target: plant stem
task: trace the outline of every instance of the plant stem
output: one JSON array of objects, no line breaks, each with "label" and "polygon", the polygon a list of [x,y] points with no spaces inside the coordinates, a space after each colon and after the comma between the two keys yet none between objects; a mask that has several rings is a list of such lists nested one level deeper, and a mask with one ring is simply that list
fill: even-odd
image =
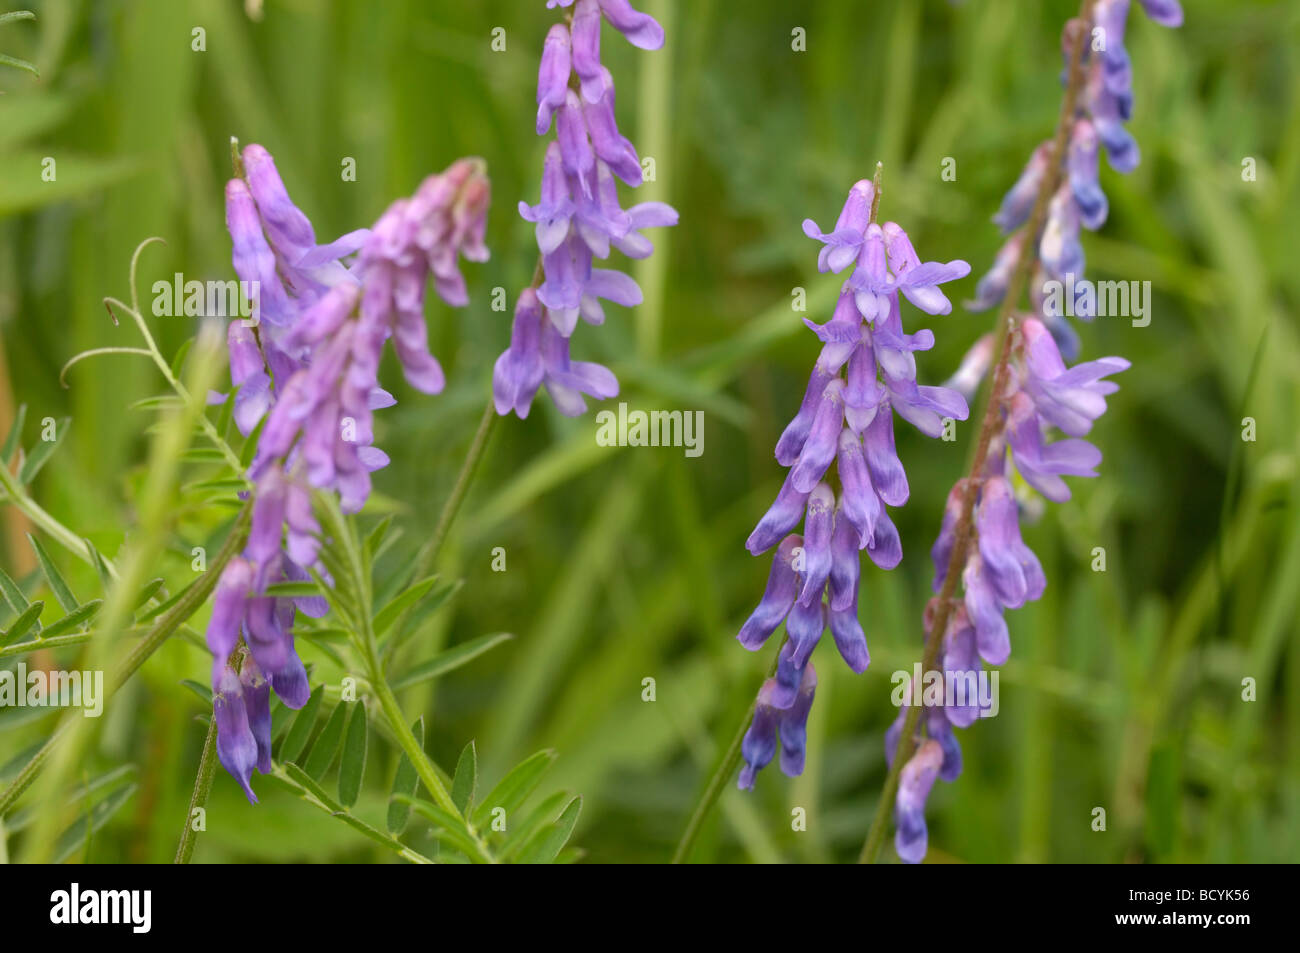
[{"label": "plant stem", "polygon": [[[1071,48],[1069,74],[1050,156],[1026,227],[1026,236],[998,315],[995,333],[997,348],[992,385],[986,397],[979,434],[966,478],[959,517],[954,532],[955,539],[922,656],[922,673],[934,669],[953,608],[956,586],[974,538],[972,516],[976,496],[992,442],[1001,427],[1001,399],[1008,383],[1013,338],[1016,326],[1013,313],[1026,286],[1051,198],[1060,183],[1062,163],[1078,98],[1085,76],[1081,59],[1089,33],[1085,26],[1093,0],[1083,0]],[[922,704],[909,704],[900,739],[858,862],[873,863],[882,844],[903,765],[913,753]]]},{"label": "plant stem", "polygon": [[431,538],[420,551],[417,558],[415,578],[420,579],[431,570],[444,543],[469,487],[498,417],[492,399],[489,398],[466,456],[451,492],[444,504]]},{"label": "plant stem", "polygon": [[[756,696],[749,704],[730,743],[727,748],[718,766],[709,780],[690,818],[670,862],[676,864],[685,863],[705,821],[720,797],[726,785],[735,774],[741,760],[743,740],[754,714],[756,703]],[[775,675],[779,654],[773,658],[766,677]]]},{"label": "plant stem", "polygon": [[217,730],[215,717],[210,718],[197,774],[174,863],[179,864],[186,864],[190,863],[196,844],[195,831],[193,827],[194,811],[204,808],[212,786],[215,772]]},{"label": "plant stem", "polygon": [[[217,579],[228,562],[242,547],[248,528],[250,510],[245,506],[226,541],[207,571],[154,626],[125,658],[106,687],[106,700],[140,668],[143,664],[205,601],[215,587]],[[73,719],[82,717],[79,712],[69,710],[51,736],[0,795],[0,816],[7,813],[40,772]]]}]

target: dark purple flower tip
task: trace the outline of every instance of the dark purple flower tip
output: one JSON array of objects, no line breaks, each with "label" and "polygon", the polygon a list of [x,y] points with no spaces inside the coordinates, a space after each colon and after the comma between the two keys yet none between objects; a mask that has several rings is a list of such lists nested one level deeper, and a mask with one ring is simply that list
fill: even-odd
[{"label": "dark purple flower tip", "polygon": [[801,450],[798,460],[790,472],[790,478],[795,488],[803,492],[810,492],[822,478],[834,458],[838,445],[838,437],[843,425],[843,380],[837,377],[831,380],[823,391],[806,440]]},{"label": "dark purple flower tip", "polygon": [[1020,608],[1026,601],[1039,599],[1047,583],[1041,567],[1033,552],[1022,542],[1018,522],[1018,509],[1011,485],[1005,478],[997,477],[986,481],[982,489],[976,520],[979,549],[988,578],[1001,604],[1009,608]]},{"label": "dark purple flower tip", "polygon": [[251,803],[257,803],[257,798],[251,787],[251,775],[259,760],[258,742],[250,728],[247,709],[238,674],[222,663],[219,671],[214,674],[213,717],[218,728],[217,749],[219,761],[225,769],[240,785]]},{"label": "dark purple flower tip", "polygon": [[1071,438],[1047,444],[1043,441],[1042,424],[1030,397],[1022,391],[1012,397],[1006,427],[1007,440],[1011,448],[1016,468],[1028,483],[1053,502],[1064,502],[1070,498],[1070,490],[1061,477],[1065,475],[1091,477],[1097,476],[1095,468],[1101,462],[1101,453],[1096,447],[1084,440]]},{"label": "dark purple flower tip", "polygon": [[1174,28],[1180,27],[1183,23],[1183,12],[1179,0],[1139,0],[1147,16],[1159,25]]},{"label": "dark purple flower tip", "polygon": [[743,791],[752,789],[756,774],[772,760],[776,753],[779,716],[771,701],[777,685],[773,679],[767,679],[760,688],[756,702],[752,722],[742,741],[742,757],[745,763],[740,774],[738,785]]},{"label": "dark purple flower tip", "polygon": [[807,720],[813,703],[817,682],[815,666],[810,661],[803,672],[800,684],[793,705],[778,713],[778,729],[781,746],[780,768],[787,777],[796,777],[802,774],[805,761]]},{"label": "dark purple flower tip", "polygon": [[776,445],[775,454],[777,461],[784,467],[793,466],[797,461],[806,441],[827,385],[836,376],[834,371],[827,368],[819,361],[814,367],[798,412],[784,430]]},{"label": "dark purple flower tip", "polygon": [[[781,654],[788,654],[786,676],[782,676],[781,662],[778,662],[778,682],[783,688],[793,691],[799,680],[788,677],[791,671],[802,673],[825,628],[823,603],[819,600],[806,605],[796,601],[786,619],[786,631],[788,638]],[[781,693],[775,703],[779,708],[789,708],[787,701],[793,697]]]},{"label": "dark purple flower tip", "polygon": [[305,668],[296,652],[290,647],[287,659],[281,668],[269,674],[272,687],[280,699],[289,709],[300,710],[310,697],[310,688]]},{"label": "dark purple flower tip", "polygon": [[883,740],[884,753],[887,767],[892,767],[893,761],[897,751],[898,744],[901,738],[908,707],[905,703],[900,709],[898,714],[885,733]]},{"label": "dark purple flower tip", "polygon": [[944,754],[941,745],[933,739],[927,739],[917,750],[902,769],[896,802],[896,829],[895,846],[900,859],[906,863],[920,863],[926,854],[928,837],[924,813],[926,801],[944,760]]},{"label": "dark purple flower tip", "polygon": [[881,503],[872,485],[860,438],[847,428],[840,434],[837,461],[837,469],[842,489],[840,507],[837,523],[842,522],[853,527],[857,533],[856,545],[859,550],[867,547],[874,537],[875,527],[881,511]]},{"label": "dark purple flower tip", "polygon": [[1028,218],[1044,174],[1047,170],[1052,146],[1051,141],[1045,141],[1036,148],[1017,181],[1005,196],[998,212],[992,221],[1006,233],[1023,224]]},{"label": "dark purple flower tip", "polygon": [[565,101],[570,73],[571,56],[570,31],[564,23],[556,23],[549,30],[545,40],[540,64],[537,93],[538,108],[536,128],[537,135],[543,135],[549,130],[553,114]]},{"label": "dark purple flower tip", "polygon": [[941,707],[930,708],[926,718],[928,737],[939,743],[943,756],[942,763],[937,775],[939,779],[948,782],[953,782],[960,776],[963,765],[961,748],[948,717],[948,709]]},{"label": "dark purple flower tip", "polygon": [[892,412],[886,404],[877,413],[865,432],[864,441],[866,460],[874,488],[883,502],[890,506],[900,506],[907,502],[910,492],[906,475],[895,449]]},{"label": "dark purple flower tip", "polygon": [[793,562],[797,551],[802,547],[803,537],[793,534],[783,539],[775,554],[765,591],[759,604],[743,625],[737,637],[743,646],[752,651],[759,650],[785,618],[794,602],[798,586],[798,578]]},{"label": "dark purple flower tip", "polygon": [[1027,318],[1021,325],[1028,376],[1025,386],[1041,419],[1072,436],[1082,436],[1089,432],[1093,422],[1106,411],[1106,396],[1118,391],[1118,385],[1102,378],[1129,368],[1130,362],[1120,357],[1108,357],[1066,368],[1054,337],[1043,323],[1033,318]]},{"label": "dark purple flower tip", "polygon": [[980,656],[992,665],[1003,665],[1010,656],[1009,634],[1001,608],[993,589],[984,572],[981,558],[976,554],[972,554],[963,572],[964,605],[976,634],[976,642]]},{"label": "dark purple flower tip", "polygon": [[1105,222],[1108,212],[1108,201],[1098,182],[1099,137],[1092,122],[1084,117],[1075,122],[1071,135],[1067,163],[1070,187],[1080,214],[1081,224],[1094,232]]},{"label": "dark purple flower tip", "polygon": [[665,37],[663,29],[653,17],[635,10],[627,0],[599,0],[601,10],[614,28],[624,35],[628,41],[639,48],[652,51],[660,49],[664,45]]},{"label": "dark purple flower tip", "polygon": [[820,482],[811,490],[806,511],[803,552],[794,565],[801,573],[803,585],[798,598],[799,603],[806,606],[815,602],[820,603],[831,568],[831,540],[833,524],[834,494],[826,484]]},{"label": "dark purple flower tip", "polygon": [[252,658],[246,658],[239,674],[239,679],[245,704],[249,729],[255,740],[257,751],[256,767],[259,772],[265,774],[272,770],[271,743],[270,685]]},{"label": "dark purple flower tip", "polygon": [[968,727],[980,717],[981,711],[978,693],[978,677],[982,668],[976,641],[976,633],[962,604],[953,611],[944,639],[942,662],[943,670],[951,676],[963,680],[964,692],[963,703],[944,708],[947,718],[954,727]]},{"label": "dark purple flower tip", "polygon": [[897,567],[901,561],[903,555],[900,536],[888,514],[882,506],[872,539],[866,548],[868,556],[879,569],[890,570]]},{"label": "dark purple flower tip", "polygon": [[802,519],[809,493],[801,492],[794,488],[791,478],[788,474],[773,504],[764,515],[746,542],[746,547],[751,554],[757,555],[769,549],[789,533]]}]

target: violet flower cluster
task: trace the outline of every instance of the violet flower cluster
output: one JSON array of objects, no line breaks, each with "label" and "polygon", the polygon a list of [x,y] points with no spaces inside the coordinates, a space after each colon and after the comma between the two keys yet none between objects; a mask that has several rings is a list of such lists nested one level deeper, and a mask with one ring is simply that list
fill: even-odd
[{"label": "violet flower cluster", "polygon": [[267,593],[273,583],[307,581],[317,563],[321,530],[312,511],[312,490],[334,491],[344,512],[358,512],[370,494],[370,473],[386,465],[389,457],[373,445],[373,412],[396,402],[376,379],[384,342],[390,338],[409,385],[423,393],[438,393],[445,384],[441,368],[428,349],[423,300],[430,276],[438,294],[451,305],[465,305],[468,295],[456,259],[486,260],[484,237],[489,188],[481,160],[460,160],[443,173],[428,177],[411,198],[394,201],[373,228],[355,231],[326,246],[317,246],[313,226],[291,200],[267,150],[251,144],[242,153],[245,175],[226,185],[227,216],[236,273],[258,290],[257,323],[231,322],[228,333],[236,424],[246,436],[262,425],[248,476],[254,482],[251,527],[244,551],[227,565],[217,585],[206,641],[214,655],[212,680],[219,760],[254,803],[251,771],[271,771],[270,690],[291,708],[300,708],[310,695],[306,671],[294,648],[294,613],[320,617],[328,608],[323,596],[285,598]]},{"label": "violet flower cluster", "polygon": [[605,19],[636,47],[657,51],[664,43],[664,31],[652,17],[634,10],[626,0],[548,0],[548,7],[573,7],[566,21],[552,26],[545,40],[538,78],[536,134],[547,135],[554,119],[556,136],[547,147],[538,205],[519,202],[519,214],[534,225],[545,280],[522,291],[515,309],[510,345],[499,357],[494,368],[493,389],[496,412],[526,417],[539,387],[545,386],[560,412],[575,417],[586,411],[585,395],[601,400],[616,396],[620,387],[614,373],[600,364],[570,360],[570,340],[580,319],[597,326],[606,320],[601,299],[631,307],[642,302],[642,291],[631,277],[617,270],[592,267],[595,259],[608,259],[612,248],[635,260],[648,257],[654,249],[640,229],[676,225],[677,212],[663,202],[643,202],[625,210],[620,207],[616,179],[634,188],[642,183],[642,166],[634,145],[618,131],[615,116],[615,90],[612,76],[600,59],[601,26]]},{"label": "violet flower cluster", "polygon": [[[1037,264],[1031,283],[1036,312],[1052,332],[1066,360],[1076,360],[1080,347],[1077,335],[1064,318],[1062,303],[1043,293],[1049,281],[1059,282],[1063,292],[1073,297],[1067,306],[1076,317],[1090,321],[1095,315],[1095,296],[1083,280],[1085,261],[1079,229],[1098,230],[1108,216],[1108,200],[1098,181],[1100,151],[1104,149],[1111,168],[1127,174],[1138,166],[1140,150],[1125,124],[1133,112],[1132,63],[1124,44],[1130,0],[1099,0],[1091,7],[1091,24],[1072,21],[1063,32],[1063,47],[1071,48],[1072,24],[1090,31],[1084,49],[1085,82],[1062,161],[1061,185],[1051,197],[1046,222],[1038,246]],[[1024,229],[1043,179],[1048,175],[1052,142],[1038,145],[1014,186],[1007,193],[993,221],[1011,235],[997,255],[990,271],[980,279],[968,310],[984,310],[998,304],[1004,296],[1025,238]],[[1177,0],[1139,0],[1149,17],[1161,26],[1181,26],[1183,13]]]},{"label": "violet flower cluster", "polygon": [[[823,343],[799,411],[778,440],[775,456],[789,472],[776,500],[747,540],[752,555],[777,547],[766,591],[737,637],[746,648],[757,651],[784,621],[786,634],[775,674],[759,690],[753,722],[743,741],[740,787],[751,788],[757,772],[774,758],[779,738],[783,773],[798,776],[804,765],[806,723],[817,682],[811,655],[827,626],[844,661],[858,674],[869,665],[868,645],[857,614],[861,550],[881,569],[893,569],[902,559],[901,539],[885,507],[903,505],[909,497],[908,479],[894,447],[895,413],[931,438],[942,435],[945,417],[963,421],[969,415],[966,400],[954,390],[917,384],[914,351],[931,349],[935,339],[928,329],[906,335],[901,324],[900,293],[926,314],[948,314],[952,306],[937,285],[969,274],[966,261],[922,263],[899,224],[872,222],[873,182],[864,179],[853,186],[834,229],[827,235],[811,220],[804,222],[804,233],[823,243],[818,269],[837,273],[854,264],[830,321],[820,325],[805,321]],[[803,521],[802,535],[791,532]]]},{"label": "violet flower cluster", "polygon": [[[1037,315],[1016,315],[1005,389],[992,395],[1000,417],[983,473],[975,474],[974,541],[961,572],[961,601],[950,612],[939,655],[945,684],[976,685],[984,663],[1002,665],[1012,651],[1004,613],[1041,597],[1047,583],[1042,567],[1020,535],[1020,510],[1008,461],[1024,483],[1052,502],[1064,502],[1072,495],[1063,477],[1095,477],[1102,454],[1083,438],[1106,409],[1106,400],[1119,386],[1106,378],[1131,366],[1116,356],[1067,366],[1078,354],[1078,338],[1040,292],[1050,278],[1072,288],[1084,269],[1079,226],[1095,230],[1106,220],[1107,202],[1097,180],[1099,147],[1104,147],[1113,169],[1129,172],[1138,164],[1138,147],[1123,125],[1132,110],[1131,67],[1123,42],[1129,0],[1100,0],[1091,7],[1092,24],[1066,25],[1066,46],[1074,28],[1098,28],[1105,48],[1093,53],[1085,43],[1086,87],[1070,132],[1060,188],[1053,195],[1038,250],[1033,299]],[[895,808],[897,853],[904,862],[920,863],[928,848],[924,804],[936,778],[953,782],[962,770],[961,750],[952,729],[968,727],[981,715],[979,700],[944,691],[939,698],[912,699],[920,687],[913,685],[885,741],[886,758],[892,765],[910,703],[927,706],[919,725],[924,734],[901,773]],[[1051,143],[1042,144],[1004,200],[995,222],[1009,231],[1024,224],[1049,168]],[[1000,303],[1027,237],[1022,228],[1009,239],[978,286],[971,311]],[[964,479],[950,491],[940,532],[931,553],[935,569],[934,592],[942,589],[956,542],[956,533],[968,484]],[[984,338],[966,358],[953,380],[973,391],[992,358],[992,338]],[[1178,26],[1183,20],[1177,0],[1140,0],[1148,15],[1164,26]],[[1085,295],[1075,300],[1075,313],[1085,319],[1093,317]],[[930,631],[937,605],[933,599],[926,609],[925,630]],[[1064,439],[1049,440],[1052,429],[1062,432]]]}]

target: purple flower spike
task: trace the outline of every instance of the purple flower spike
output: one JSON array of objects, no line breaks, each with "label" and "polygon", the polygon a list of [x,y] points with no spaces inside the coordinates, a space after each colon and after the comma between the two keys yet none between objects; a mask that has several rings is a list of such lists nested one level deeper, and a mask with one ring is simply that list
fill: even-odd
[{"label": "purple flower spike", "polygon": [[[539,72],[537,134],[546,135],[555,114],[556,140],[548,145],[539,204],[519,203],[520,216],[534,224],[545,280],[534,290],[542,311],[537,325],[517,311],[509,349],[497,360],[494,376],[494,405],[498,413],[526,417],[537,392],[543,383],[562,414],[573,417],[585,413],[587,396],[603,400],[618,394],[615,376],[602,365],[570,361],[568,338],[574,334],[579,318],[596,327],[606,321],[602,298],[631,308],[643,300],[635,281],[618,270],[593,268],[593,258],[609,258],[611,247],[635,259],[648,258],[654,247],[640,230],[677,224],[677,212],[662,202],[639,203],[626,211],[620,207],[616,178],[636,188],[644,177],[636,148],[616,127],[614,78],[601,61],[601,25],[605,18],[638,47],[657,50],[665,39],[658,22],[621,0],[553,0],[548,7],[574,8],[568,21],[550,27]],[[565,341],[554,340],[547,329],[553,327]]]},{"label": "purple flower spike", "polygon": [[804,606],[820,603],[832,566],[831,541],[834,518],[834,494],[826,484],[820,482],[811,491],[807,506],[801,571],[804,583],[797,601]]},{"label": "purple flower spike", "polygon": [[[218,583],[206,639],[213,653],[214,710],[221,762],[255,801],[249,782],[251,770],[270,771],[270,691],[289,708],[301,708],[311,696],[306,671],[295,649],[293,626],[297,612],[320,618],[329,611],[324,596],[279,597],[266,594],[272,584],[309,581],[308,567],[319,568],[320,528],[312,512],[311,488],[334,491],[344,512],[358,512],[370,494],[370,472],[387,464],[388,456],[374,445],[373,411],[396,401],[376,380],[384,341],[391,339],[409,384],[429,392],[442,389],[442,371],[428,350],[423,300],[428,283],[449,303],[465,303],[467,297],[457,258],[481,261],[488,256],[483,242],[489,189],[482,160],[461,160],[423,183],[413,197],[392,203],[373,230],[361,229],[318,247],[311,224],[291,200],[268,152],[254,144],[242,151],[246,176],[227,185],[227,211],[235,269],[243,279],[262,281],[260,300],[266,320],[255,333],[236,320],[228,332],[237,424],[247,433],[264,420],[248,475],[253,480],[251,529],[243,553],[228,564]],[[357,254],[349,268],[340,260]]]},{"label": "purple flower spike", "polygon": [[752,651],[759,650],[785,618],[794,603],[798,587],[798,576],[793,564],[796,553],[803,546],[803,537],[793,534],[783,540],[774,555],[772,567],[764,594],[758,606],[746,621],[737,637],[743,646]]},{"label": "purple flower spike", "polygon": [[895,844],[898,855],[905,863],[920,863],[926,854],[928,837],[924,811],[926,801],[944,760],[943,749],[937,741],[930,739],[924,742],[902,769],[896,801],[896,819],[897,827]]},{"label": "purple flower spike", "polygon": [[931,556],[935,572],[931,590],[937,594],[941,590],[956,541],[955,536],[956,525],[960,517],[965,490],[966,480],[958,481],[950,491],[945,503],[940,532],[931,550]]}]

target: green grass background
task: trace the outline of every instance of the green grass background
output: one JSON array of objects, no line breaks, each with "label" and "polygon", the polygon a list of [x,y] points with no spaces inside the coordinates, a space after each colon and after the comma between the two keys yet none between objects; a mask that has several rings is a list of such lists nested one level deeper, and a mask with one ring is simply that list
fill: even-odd
[{"label": "green grass background", "polygon": [[[631,407],[705,411],[705,451],[598,448],[593,417],[565,420],[542,398],[528,420],[500,424],[439,569],[465,585],[406,648],[406,663],[490,631],[517,638],[441,681],[402,694],[409,714],[425,713],[431,753],[447,769],[470,738],[490,779],[541,746],[560,754],[548,783],[585,796],[575,840],[592,862],[663,861],[767,664],[733,641],[768,572],[742,545],[784,476],[770,450],[797,403],[819,345],[791,308],[792,288],[807,288],[810,317],[827,317],[840,279],[819,274],[800,220],[833,221],[850,184],[884,162],[883,216],[905,224],[924,259],[968,259],[974,274],[951,288],[954,301],[967,299],[1000,243],[989,216],[1059,111],[1059,30],[1074,4],[1015,0],[640,1],[668,30],[665,50],[644,54],[606,28],[603,56],[617,79],[620,123],[658,173],[635,197],[673,202],[682,224],[655,234],[656,256],[633,267],[647,301],[575,336],[575,356],[612,364]],[[1024,532],[1050,577],[1043,600],[1009,616],[1014,656],[1002,672],[1000,715],[960,733],[967,768],[956,784],[937,784],[929,806],[931,861],[1290,861],[1300,843],[1300,507],[1296,233],[1300,180],[1300,8],[1291,3],[1188,0],[1186,27],[1168,32],[1134,9],[1129,22],[1142,166],[1125,178],[1102,166],[1111,220],[1084,240],[1090,277],[1152,282],[1151,326],[1106,319],[1080,327],[1085,357],[1121,354],[1134,362],[1093,436],[1105,455],[1099,480],[1073,480],[1074,497]],[[374,510],[394,509],[405,536],[388,558],[396,566],[430,534],[488,393],[492,361],[508,340],[508,316],[488,308],[494,286],[515,294],[534,270],[535,244],[514,203],[536,200],[544,141],[533,135],[535,64],[553,12],[530,2],[268,0],[258,23],[235,0],[32,1],[38,20],[0,29],[0,50],[36,62],[42,77],[0,71],[0,433],[25,402],[29,446],[43,417],[72,417],[72,431],[34,488],[40,503],[111,556],[134,521],[151,417],[126,406],[163,388],[151,366],[132,357],[102,357],[57,382],[60,365],[82,348],[137,343],[129,326],[113,327],[99,299],[127,293],[127,261],[144,237],[167,239],[144,255],[140,280],[232,278],[222,199],[232,135],[271,149],[293,196],[325,239],[373,222],[389,202],[465,153],[484,156],[494,184],[487,265],[466,265],[471,307],[428,306],[432,345],[448,372],[447,392],[433,399],[406,390],[390,358],[380,374],[401,402],[379,416],[377,443],[392,455]],[[898,430],[913,497],[897,516],[906,558],[893,573],[866,567],[860,609],[874,664],[855,677],[823,646],[806,773],[790,782],[771,766],[748,796],[729,789],[698,845],[696,860],[820,862],[854,858],[883,782],[882,735],[892,718],[889,675],[918,659],[933,540],[946,491],[966,463],[972,428],[950,444]],[[206,653],[175,638],[108,707],[85,779],[128,765],[106,788],[135,788],[74,859],[164,862],[174,853],[203,739],[202,703],[179,682],[207,677]],[[385,851],[268,784],[255,808],[219,773],[197,861],[389,861]],[[926,322],[939,343],[920,359],[922,381],[940,382],[992,320],[961,309]],[[199,503],[182,507],[159,574],[178,587],[219,516]],[[1,779],[55,721],[0,711]],[[358,813],[381,823],[396,754],[375,742]],[[39,592],[19,515],[7,508],[1,565]],[[95,573],[62,550],[53,556],[83,599],[99,594]],[[153,322],[167,355],[195,332],[190,318]],[[343,674],[308,647],[319,679]],[[1107,548],[1106,572],[1089,569],[1093,546]],[[507,572],[490,571],[495,546],[506,548]],[[791,51],[793,28],[807,30],[807,52]],[[357,181],[340,180],[343,157],[356,159]],[[956,159],[957,181],[940,180],[944,157]],[[506,51],[490,50],[492,28],[505,28]],[[793,808],[806,809],[807,831],[791,831]],[[57,160],[55,183],[39,176],[45,156]],[[1256,679],[1257,701],[1241,701],[1244,677]],[[1242,441],[1242,417],[1255,419],[1257,441]],[[655,678],[657,701],[642,701],[642,679]],[[1093,808],[1106,808],[1107,831],[1092,830]],[[206,30],[206,52],[191,50],[193,28]]]}]

